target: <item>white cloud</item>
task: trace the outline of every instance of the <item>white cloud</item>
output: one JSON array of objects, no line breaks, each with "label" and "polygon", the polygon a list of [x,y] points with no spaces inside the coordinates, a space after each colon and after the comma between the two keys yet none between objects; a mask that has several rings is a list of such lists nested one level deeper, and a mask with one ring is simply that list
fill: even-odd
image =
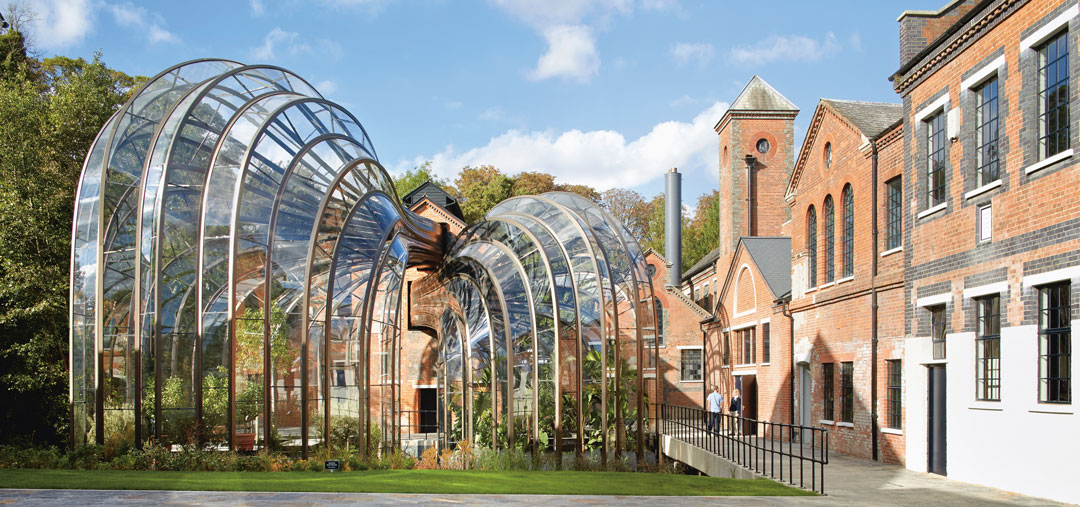
[{"label": "white cloud", "polygon": [[555,77],[580,82],[587,82],[597,73],[600,66],[600,60],[591,31],[587,26],[568,26],[560,25],[545,30],[544,36],[548,44],[548,51],[540,57],[535,68],[528,73],[529,79],[536,81]]},{"label": "white cloud", "polygon": [[490,140],[486,145],[459,153],[452,145],[434,156],[424,156],[400,163],[400,167],[409,167],[430,159],[436,173],[442,177],[453,177],[462,167],[491,164],[510,174],[522,171],[540,171],[552,174],[561,182],[590,185],[600,190],[616,187],[632,187],[659,177],[672,167],[679,167],[685,172],[711,168],[715,158],[715,134],[712,127],[727,108],[727,104],[717,102],[696,115],[690,122],[668,121],[657,124],[646,134],[634,140],[627,140],[623,134],[612,130],[581,131],[576,129],[563,132],[527,132],[512,130]]},{"label": "white cloud", "polygon": [[143,32],[149,43],[167,42],[174,43],[181,42],[177,36],[162,27],[164,22],[160,15],[148,12],[145,8],[126,3],[108,5],[108,9],[112,14],[117,25]]},{"label": "white cloud", "polygon": [[602,21],[609,16],[616,13],[628,14],[633,8],[633,0],[491,0],[493,4],[529,25],[542,31],[557,25],[579,24],[588,17],[599,17]]},{"label": "white cloud", "polygon": [[94,18],[94,5],[88,0],[43,0],[28,7],[32,10],[34,19],[32,23],[37,40],[42,47],[50,49],[62,49],[79,43],[92,31]]},{"label": "white cloud", "polygon": [[261,0],[250,0],[250,5],[251,11],[253,16],[258,17],[262,17],[265,13],[265,6]]},{"label": "white cloud", "polygon": [[808,62],[815,62],[839,52],[842,48],[834,34],[829,31],[822,41],[801,35],[773,36],[759,42],[752,46],[743,46],[732,49],[729,56],[734,61],[741,64],[758,65],[781,61]]},{"label": "white cloud", "polygon": [[710,43],[677,43],[672,45],[669,51],[673,59],[680,65],[685,65],[689,63],[696,63],[699,68],[703,68],[712,60],[715,55],[715,47]]},{"label": "white cloud", "polygon": [[275,27],[265,36],[263,44],[251,50],[252,59],[263,61],[271,61],[277,59],[283,52],[289,56],[308,54],[326,57],[332,61],[339,61],[342,55],[342,50],[339,44],[327,39],[319,39],[311,43],[296,32],[291,32],[284,30],[280,27]]},{"label": "white cloud", "polygon": [[327,96],[332,94],[338,89],[338,85],[335,81],[331,80],[323,80],[313,85],[322,95]]}]

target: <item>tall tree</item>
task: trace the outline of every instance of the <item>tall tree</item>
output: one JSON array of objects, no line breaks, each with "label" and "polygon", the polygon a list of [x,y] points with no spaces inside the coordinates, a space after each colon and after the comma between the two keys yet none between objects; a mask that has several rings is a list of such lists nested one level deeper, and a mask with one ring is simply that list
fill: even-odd
[{"label": "tall tree", "polygon": [[643,197],[635,191],[621,188],[614,188],[602,192],[601,206],[605,208],[613,217],[622,222],[635,238],[642,238],[649,229],[649,208]]},{"label": "tall tree", "polygon": [[462,170],[455,181],[456,190],[460,195],[460,204],[467,223],[473,223],[481,219],[493,207],[500,202],[510,197],[514,181],[492,166],[486,165],[478,167],[467,167]]},{"label": "tall tree", "polygon": [[86,152],[100,128],[126,99],[137,80],[106,67],[98,53],[92,61],[59,57],[39,61],[29,56],[21,31],[14,28],[0,38],[0,199],[0,442],[64,443],[69,425],[67,407],[67,301],[70,242],[74,194]]},{"label": "tall tree", "polygon": [[546,173],[534,172],[523,172],[516,175],[513,179],[512,195],[516,196],[523,195],[537,195],[555,190],[554,176]]}]

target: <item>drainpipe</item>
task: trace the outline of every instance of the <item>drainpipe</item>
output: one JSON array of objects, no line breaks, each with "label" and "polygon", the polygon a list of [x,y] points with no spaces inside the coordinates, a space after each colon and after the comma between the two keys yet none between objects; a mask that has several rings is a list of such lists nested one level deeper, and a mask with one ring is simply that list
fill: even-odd
[{"label": "drainpipe", "polygon": [[[794,326],[792,313],[790,311],[790,293],[788,297],[782,304],[782,314],[788,319],[789,325],[789,383],[790,387],[789,392],[789,423],[794,426],[795,424],[795,396],[794,392],[795,386],[795,371],[794,348]],[[806,421],[800,421],[800,425],[808,426]]]},{"label": "drainpipe", "polygon": [[752,154],[747,154],[744,159],[746,164],[747,184],[747,236],[754,236],[754,231],[753,222],[754,218],[753,183],[752,171],[757,159]]},{"label": "drainpipe", "polygon": [[877,139],[871,140],[872,160],[872,249],[871,299],[872,341],[871,368],[871,424],[872,460],[879,461],[879,439],[877,378],[878,364],[877,365],[879,331],[878,327],[878,294],[876,280],[878,273],[878,265],[879,255],[878,251],[879,239],[878,210],[878,152]]}]

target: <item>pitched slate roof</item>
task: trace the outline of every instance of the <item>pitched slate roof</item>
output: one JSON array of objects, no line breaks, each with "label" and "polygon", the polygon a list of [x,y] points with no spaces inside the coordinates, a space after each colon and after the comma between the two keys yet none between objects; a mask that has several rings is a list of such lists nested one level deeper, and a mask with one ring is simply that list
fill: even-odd
[{"label": "pitched slate roof", "polygon": [[402,202],[407,208],[411,208],[417,203],[426,198],[434,204],[441,207],[449,212],[456,217],[464,221],[463,213],[457,201],[445,191],[437,185],[429,181],[425,182],[402,198]]},{"label": "pitched slate roof", "polygon": [[746,110],[759,111],[763,110],[782,111],[796,111],[800,110],[793,103],[765,81],[759,75],[754,75],[730,106],[728,110]]},{"label": "pitched slate roof", "polygon": [[716,248],[708,253],[690,268],[684,272],[680,280],[685,281],[689,279],[693,276],[704,270],[709,266],[715,264],[715,263],[719,256],[719,248]]},{"label": "pitched slate roof", "polygon": [[741,241],[755,263],[759,271],[766,280],[774,295],[778,298],[791,290],[791,239],[787,237],[742,237]]},{"label": "pitched slate roof", "polygon": [[872,139],[901,122],[903,117],[903,108],[902,104],[830,99],[822,99],[835,111],[846,119],[866,137]]}]

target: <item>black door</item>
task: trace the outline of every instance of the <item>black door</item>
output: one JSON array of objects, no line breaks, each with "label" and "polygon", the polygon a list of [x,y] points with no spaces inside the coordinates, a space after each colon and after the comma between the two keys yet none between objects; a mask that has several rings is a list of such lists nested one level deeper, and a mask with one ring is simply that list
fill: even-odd
[{"label": "black door", "polygon": [[742,407],[742,416],[747,419],[744,423],[743,434],[750,435],[756,434],[757,425],[749,420],[757,420],[758,416],[757,411],[757,400],[756,377],[752,375],[742,376],[742,387],[741,391]]},{"label": "black door", "polygon": [[438,405],[437,401],[437,389],[433,388],[424,388],[419,389],[420,405],[420,424],[419,433],[434,433],[438,431],[437,426]]},{"label": "black door", "polygon": [[946,451],[946,369],[943,365],[928,368],[929,381],[928,440],[928,472],[947,476],[946,469],[947,458]]}]

